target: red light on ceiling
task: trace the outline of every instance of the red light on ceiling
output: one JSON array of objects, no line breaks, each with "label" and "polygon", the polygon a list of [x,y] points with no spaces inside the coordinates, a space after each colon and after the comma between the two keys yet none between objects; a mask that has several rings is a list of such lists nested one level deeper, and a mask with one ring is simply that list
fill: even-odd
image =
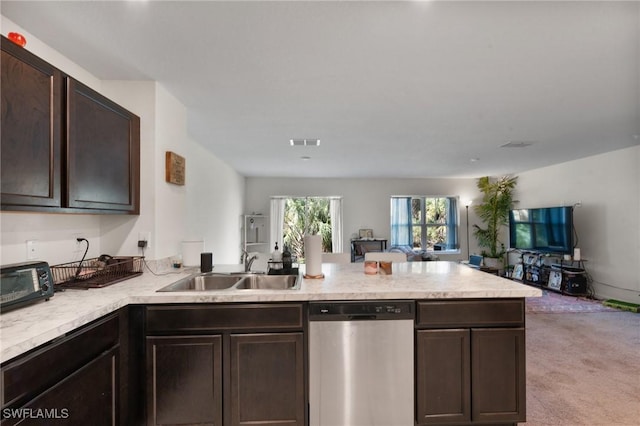
[{"label": "red light on ceiling", "polygon": [[8,39],[20,46],[23,47],[25,46],[27,42],[25,37],[22,34],[14,32],[9,32],[8,35]]}]

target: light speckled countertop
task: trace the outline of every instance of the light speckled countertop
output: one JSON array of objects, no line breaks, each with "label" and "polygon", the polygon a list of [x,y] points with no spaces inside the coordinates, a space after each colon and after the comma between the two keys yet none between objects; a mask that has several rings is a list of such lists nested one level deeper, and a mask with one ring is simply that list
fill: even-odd
[{"label": "light speckled countertop", "polygon": [[[101,289],[71,290],[56,294],[53,298],[0,315],[0,363],[12,358],[129,304],[195,303],[268,302],[328,300],[405,299],[507,298],[541,297],[541,290],[476,270],[454,262],[411,262],[407,263],[393,263],[393,275],[364,275],[364,263],[346,264],[323,264],[324,279],[303,279],[299,290],[229,290],[158,293],[157,290],[195,272],[189,271],[157,276],[146,271],[143,275]],[[214,272],[234,272],[240,270],[241,265],[221,265],[214,268]]]}]

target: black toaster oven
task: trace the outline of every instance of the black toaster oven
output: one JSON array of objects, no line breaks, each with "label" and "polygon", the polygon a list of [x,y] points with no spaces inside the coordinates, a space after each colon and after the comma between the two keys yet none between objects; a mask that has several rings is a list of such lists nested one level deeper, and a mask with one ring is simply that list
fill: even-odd
[{"label": "black toaster oven", "polygon": [[2,266],[0,274],[0,310],[2,312],[44,299],[47,300],[54,295],[54,282],[48,262],[35,262],[21,263]]}]

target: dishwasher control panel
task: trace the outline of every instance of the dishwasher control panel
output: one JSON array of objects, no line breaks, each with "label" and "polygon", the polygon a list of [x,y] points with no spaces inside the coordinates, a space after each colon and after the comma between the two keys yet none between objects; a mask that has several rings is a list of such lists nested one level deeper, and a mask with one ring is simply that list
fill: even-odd
[{"label": "dishwasher control panel", "polygon": [[334,302],[311,302],[309,305],[309,321],[333,321],[366,320],[385,320],[414,319],[415,305],[414,301],[356,301]]}]

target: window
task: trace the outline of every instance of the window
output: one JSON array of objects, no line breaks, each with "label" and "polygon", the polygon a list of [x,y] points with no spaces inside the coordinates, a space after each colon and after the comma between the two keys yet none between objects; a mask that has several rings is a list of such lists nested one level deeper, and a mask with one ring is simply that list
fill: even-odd
[{"label": "window", "polygon": [[458,230],[457,197],[438,197],[414,196],[410,197],[391,197],[391,246],[404,246],[408,245],[417,250],[455,250],[459,249],[458,240]]},{"label": "window", "polygon": [[280,236],[272,245],[277,241],[282,251],[285,245],[301,262],[304,258],[304,235],[321,235],[323,252],[342,252],[342,210],[340,197],[272,197],[271,207],[272,215],[272,235]]}]

